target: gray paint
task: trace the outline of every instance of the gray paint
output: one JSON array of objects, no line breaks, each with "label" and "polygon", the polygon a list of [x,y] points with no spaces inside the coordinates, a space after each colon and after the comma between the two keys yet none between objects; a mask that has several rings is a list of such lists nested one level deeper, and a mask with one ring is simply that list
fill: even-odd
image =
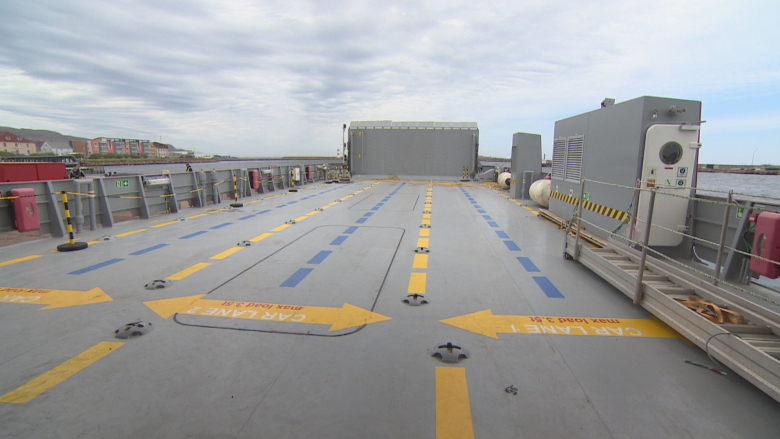
[{"label": "gray paint", "polygon": [[[478,152],[478,130],[475,123],[443,122],[427,122],[438,126],[393,126],[401,122],[381,121],[377,122],[351,122],[349,130],[349,162],[352,175],[371,176],[401,175],[406,176],[427,176],[461,178],[464,167],[468,167],[469,174],[473,176]],[[470,124],[474,127],[450,126],[456,124]],[[416,122],[406,122],[403,124],[411,124]]]},{"label": "gray paint", "polygon": [[541,139],[542,135],[518,132],[513,134],[512,145],[512,153],[511,164],[512,178],[510,182],[510,196],[514,199],[529,199],[528,191],[532,183],[537,180],[542,178],[541,171],[542,152]]},{"label": "gray paint", "polygon": [[[654,124],[695,123],[701,121],[701,102],[689,100],[644,96],[614,105],[556,121],[554,138],[584,135],[582,178],[613,184],[634,187],[641,174],[646,130]],[[633,191],[589,182],[586,187],[591,202],[626,211],[632,203]],[[585,210],[582,218],[608,230],[613,230],[620,225],[620,221]],[[581,191],[581,185],[553,177],[550,190],[578,197]],[[574,205],[550,198],[550,212],[567,219],[571,218],[574,209]],[[686,112],[673,115],[666,110],[673,105],[686,108]],[[608,234],[592,227],[590,232],[605,239]],[[657,109],[657,117],[653,117]]]}]

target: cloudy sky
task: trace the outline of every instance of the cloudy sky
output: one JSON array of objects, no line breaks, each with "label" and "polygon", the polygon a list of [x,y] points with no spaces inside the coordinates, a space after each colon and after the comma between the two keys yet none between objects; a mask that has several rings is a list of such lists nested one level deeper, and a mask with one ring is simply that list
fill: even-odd
[{"label": "cloudy sky", "polygon": [[604,97],[616,98],[618,102],[644,95],[668,96],[702,101],[705,124],[702,135],[702,163],[751,163],[780,163],[780,1],[663,0],[649,1],[607,0],[424,1],[218,0],[1,0],[0,5],[0,125],[53,130],[72,135],[152,139],[203,152],[243,156],[334,155],[341,142],[341,125],[352,120],[407,120],[474,121],[480,123],[480,154],[509,157],[513,132],[542,133],[544,151],[550,158],[554,121],[597,108]]}]

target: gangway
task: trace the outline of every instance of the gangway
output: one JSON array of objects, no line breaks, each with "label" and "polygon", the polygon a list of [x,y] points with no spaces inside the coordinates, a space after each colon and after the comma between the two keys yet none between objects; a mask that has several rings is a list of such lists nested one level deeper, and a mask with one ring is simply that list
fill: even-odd
[{"label": "gangway", "polygon": [[[658,259],[647,258],[642,276],[640,305],[692,342],[773,398],[780,402],[780,314],[757,304],[726,289],[713,285],[689,272]],[[609,239],[606,248],[594,248],[581,244],[576,246],[576,237],[567,234],[565,256],[576,259],[633,300],[636,294],[641,260],[641,252],[613,239]],[[692,298],[697,298],[742,315],[748,324],[714,323],[696,313],[681,303]]]}]

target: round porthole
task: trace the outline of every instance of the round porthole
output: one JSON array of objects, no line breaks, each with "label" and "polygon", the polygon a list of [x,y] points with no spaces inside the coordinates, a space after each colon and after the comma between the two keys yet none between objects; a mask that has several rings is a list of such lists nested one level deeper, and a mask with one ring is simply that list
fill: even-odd
[{"label": "round porthole", "polygon": [[668,142],[664,144],[660,151],[660,158],[662,162],[668,165],[672,165],[680,161],[682,157],[683,153],[682,147],[679,143],[675,142]]}]

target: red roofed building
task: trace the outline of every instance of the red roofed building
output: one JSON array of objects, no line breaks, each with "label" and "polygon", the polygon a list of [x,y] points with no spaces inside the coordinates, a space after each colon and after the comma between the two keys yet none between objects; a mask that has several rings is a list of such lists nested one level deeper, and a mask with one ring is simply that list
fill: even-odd
[{"label": "red roofed building", "polygon": [[35,143],[22,137],[16,135],[8,132],[0,132],[0,151],[8,152],[19,155],[27,155],[37,152]]}]

